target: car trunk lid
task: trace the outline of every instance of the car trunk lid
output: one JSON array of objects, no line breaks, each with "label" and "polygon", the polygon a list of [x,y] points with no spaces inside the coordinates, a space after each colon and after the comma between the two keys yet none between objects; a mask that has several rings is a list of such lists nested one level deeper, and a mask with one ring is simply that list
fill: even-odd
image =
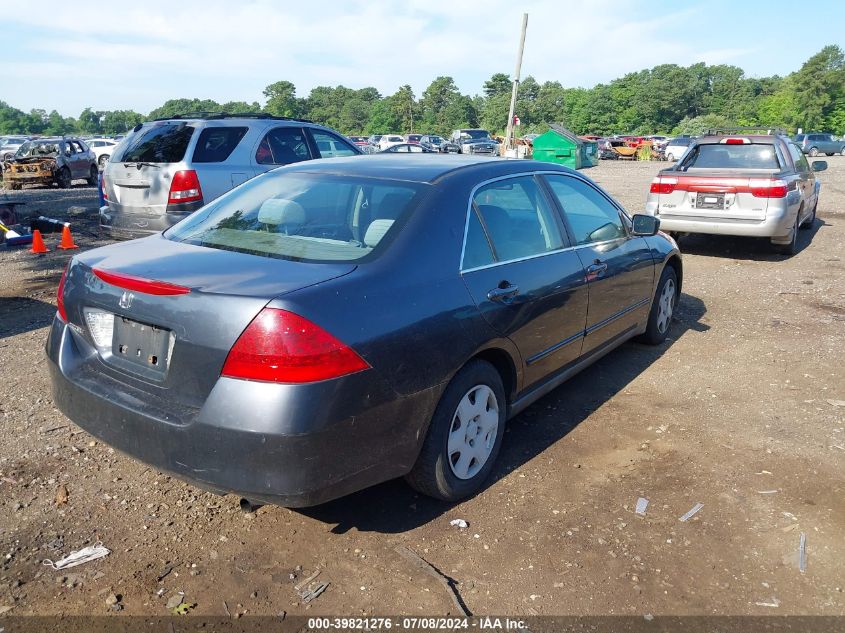
[{"label": "car trunk lid", "polygon": [[200,408],[218,379],[228,353],[246,327],[273,298],[350,273],[355,264],[309,264],[225,251],[175,242],[156,236],[108,247],[78,256],[69,270],[65,285],[64,302],[73,334],[89,371],[99,372],[160,402],[158,409],[171,411],[174,420],[184,420],[184,411]]}]

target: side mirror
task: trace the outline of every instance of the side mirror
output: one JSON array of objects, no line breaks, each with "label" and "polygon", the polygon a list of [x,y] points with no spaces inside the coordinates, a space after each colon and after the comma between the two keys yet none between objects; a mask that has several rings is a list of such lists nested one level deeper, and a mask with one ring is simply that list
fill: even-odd
[{"label": "side mirror", "polygon": [[642,214],[635,214],[632,219],[632,233],[636,236],[651,236],[656,235],[660,226],[660,222],[659,218],[653,216]]},{"label": "side mirror", "polygon": [[827,169],[828,165],[827,161],[819,160],[821,161],[813,161],[811,165],[812,170],[815,172],[825,171]]}]

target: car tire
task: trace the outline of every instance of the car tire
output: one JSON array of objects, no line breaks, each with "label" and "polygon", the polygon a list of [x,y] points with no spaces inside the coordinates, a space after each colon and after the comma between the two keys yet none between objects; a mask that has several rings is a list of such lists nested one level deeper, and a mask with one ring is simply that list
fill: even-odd
[{"label": "car tire", "polygon": [[62,167],[59,171],[56,176],[56,182],[59,188],[66,189],[70,188],[72,183],[72,178],[70,170],[66,167]]},{"label": "car tire", "polygon": [[800,224],[799,229],[810,229],[814,224],[816,219],[816,215],[818,200],[814,205],[811,213],[805,221]]},{"label": "car tire", "polygon": [[832,152],[828,152],[830,153],[826,153],[826,156],[832,156],[835,154]]},{"label": "car tire", "polygon": [[657,285],[648,318],[646,330],[637,340],[650,345],[657,345],[663,342],[667,337],[671,322],[678,299],[678,282],[677,275],[673,266],[667,264],[664,267]]},{"label": "car tire", "polygon": [[104,170],[110,158],[109,154],[104,154],[99,157],[98,161],[98,165],[101,171],[105,171]]},{"label": "car tire", "polygon": [[798,250],[799,216],[800,218],[800,209],[799,212],[796,216],[795,223],[792,229],[792,240],[787,244],[772,244],[773,249],[776,253],[788,256],[792,256],[796,254]]},{"label": "car tire", "polygon": [[808,153],[810,157],[814,157],[818,156],[819,152],[817,148],[815,147],[811,147]]},{"label": "car tire", "polygon": [[[494,367],[485,361],[473,360],[457,373],[446,388],[436,408],[420,453],[414,466],[405,478],[410,486],[421,493],[442,501],[455,502],[472,495],[480,489],[492,470],[500,449],[505,429],[507,402],[501,377]],[[462,419],[461,409],[466,413],[469,419]]]},{"label": "car tire", "polygon": [[838,153],[842,156],[845,157],[845,148],[844,148]]},{"label": "car tire", "polygon": [[96,165],[92,165],[90,168],[89,178],[87,180],[88,186],[97,186],[98,179],[99,175],[99,170]]},{"label": "car tire", "polygon": [[674,162],[674,155],[670,153],[666,155],[666,157],[667,161]]}]

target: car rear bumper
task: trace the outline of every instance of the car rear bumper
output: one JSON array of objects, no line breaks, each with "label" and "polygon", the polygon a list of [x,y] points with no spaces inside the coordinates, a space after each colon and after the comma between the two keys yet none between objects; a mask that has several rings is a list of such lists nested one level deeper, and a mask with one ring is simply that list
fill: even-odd
[{"label": "car rear bumper", "polygon": [[759,220],[734,219],[708,216],[704,215],[675,214],[663,211],[656,213],[655,204],[649,201],[646,208],[646,214],[655,215],[660,219],[660,229],[668,232],[691,233],[754,237],[781,237],[789,234],[795,219],[794,213],[790,215],[786,206],[775,206],[770,202],[767,210],[765,219]]},{"label": "car rear bumper", "polygon": [[[200,409],[190,410],[184,407],[173,415],[125,385],[96,370],[97,359],[88,356],[72,328],[56,316],[46,345],[55,404],[68,418],[105,443],[144,462],[218,493],[234,493],[254,501],[296,507],[315,505],[408,473],[415,462],[439,393],[439,387],[406,397],[393,396],[353,415],[338,415],[336,403],[343,398],[344,385],[339,380],[307,385],[281,385],[220,378]],[[351,383],[360,394],[365,382]],[[378,387],[370,395],[377,399]]]},{"label": "car rear bumper", "polygon": [[203,205],[200,203],[189,203],[181,206],[178,212],[171,212],[170,207],[153,206],[147,207],[129,207],[110,201],[107,205],[100,208],[99,216],[101,229],[105,232],[116,236],[141,237],[164,231],[179,222]]}]

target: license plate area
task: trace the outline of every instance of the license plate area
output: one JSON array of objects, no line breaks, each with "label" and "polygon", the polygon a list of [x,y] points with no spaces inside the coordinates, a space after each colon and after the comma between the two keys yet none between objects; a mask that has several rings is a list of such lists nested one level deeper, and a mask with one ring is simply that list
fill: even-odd
[{"label": "license plate area", "polygon": [[695,207],[698,209],[717,209],[721,210],[725,208],[725,193],[718,193],[698,192],[696,198]]},{"label": "license plate area", "polygon": [[157,326],[143,323],[119,316],[115,316],[114,327],[110,361],[130,371],[154,378],[162,379],[166,374],[173,345],[172,331]]}]

